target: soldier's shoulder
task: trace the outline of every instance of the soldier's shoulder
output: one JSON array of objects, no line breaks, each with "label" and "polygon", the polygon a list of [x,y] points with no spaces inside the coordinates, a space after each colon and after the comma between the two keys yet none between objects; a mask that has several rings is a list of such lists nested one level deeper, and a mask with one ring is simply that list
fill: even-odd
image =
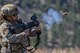
[{"label": "soldier's shoulder", "polygon": [[5,26],[9,24],[7,22],[3,22],[1,25],[1,26],[4,25],[5,25]]},{"label": "soldier's shoulder", "polygon": [[6,28],[8,24],[7,22],[3,22],[0,26],[0,28],[3,28],[1,27]]}]

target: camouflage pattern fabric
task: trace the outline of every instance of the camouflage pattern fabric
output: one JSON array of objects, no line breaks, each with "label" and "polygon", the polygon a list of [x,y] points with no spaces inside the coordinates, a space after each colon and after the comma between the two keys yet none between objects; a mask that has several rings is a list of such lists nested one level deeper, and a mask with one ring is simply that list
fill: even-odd
[{"label": "camouflage pattern fabric", "polygon": [[[26,46],[27,46],[27,42],[28,44],[27,40],[28,42],[27,35],[29,35],[29,32],[26,36],[25,33],[21,32],[20,34],[20,29],[22,32],[21,27],[16,28],[17,33],[13,34],[11,33],[8,27],[8,26],[12,26],[12,28],[14,28],[18,25],[20,25],[20,23],[15,23],[3,22],[0,27],[0,33],[2,37],[2,47],[1,52],[4,53],[13,53],[10,51],[10,47],[12,47],[14,51],[15,50],[16,50],[19,46],[21,48],[16,52],[12,52],[15,53],[26,53],[26,52],[23,48],[22,49],[20,45],[17,45],[18,46],[17,48],[16,45],[14,45],[9,44],[11,43],[15,43],[22,42],[23,45]],[[25,36],[26,37],[23,36],[24,34]],[[19,30],[19,34],[18,32]],[[6,45],[6,43],[7,43],[7,44]]]}]

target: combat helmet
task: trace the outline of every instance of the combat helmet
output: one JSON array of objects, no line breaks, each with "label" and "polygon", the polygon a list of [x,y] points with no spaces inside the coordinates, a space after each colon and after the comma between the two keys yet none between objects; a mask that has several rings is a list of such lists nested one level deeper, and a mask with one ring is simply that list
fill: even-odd
[{"label": "combat helmet", "polygon": [[16,6],[12,4],[8,4],[4,5],[1,9],[1,10],[3,14],[3,15],[7,16],[11,16],[16,15],[18,14],[18,10]]}]

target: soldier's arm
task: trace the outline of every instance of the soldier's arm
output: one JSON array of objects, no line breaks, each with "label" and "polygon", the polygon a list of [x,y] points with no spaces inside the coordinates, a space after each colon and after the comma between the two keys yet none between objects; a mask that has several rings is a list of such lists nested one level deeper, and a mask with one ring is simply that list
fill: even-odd
[{"label": "soldier's arm", "polygon": [[[18,34],[11,34],[8,28],[6,23],[5,23],[1,25],[0,30],[1,35],[8,39],[10,42],[15,42],[16,41],[21,37],[26,34],[26,35],[30,35],[29,34],[28,32],[27,34],[24,32],[22,32]],[[26,32],[30,31],[28,30],[26,30]]]}]

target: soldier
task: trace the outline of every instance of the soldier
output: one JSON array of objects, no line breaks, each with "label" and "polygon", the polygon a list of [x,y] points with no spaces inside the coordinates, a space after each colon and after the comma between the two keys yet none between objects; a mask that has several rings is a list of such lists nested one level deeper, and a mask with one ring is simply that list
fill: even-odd
[{"label": "soldier", "polygon": [[[27,53],[26,49],[22,48],[25,47],[29,46],[29,40],[28,42],[29,38],[28,36],[29,36],[31,32],[29,31],[32,29],[25,29],[25,28],[27,24],[26,25],[23,21],[22,23],[22,20],[18,18],[18,10],[16,6],[12,4],[6,4],[8,5],[4,5],[1,9],[3,16],[4,21],[5,20],[0,26],[0,33],[2,37],[2,44],[1,53]],[[34,27],[36,32],[40,31],[41,30],[40,27],[38,31],[38,27]],[[22,44],[23,47],[21,47]]]}]

